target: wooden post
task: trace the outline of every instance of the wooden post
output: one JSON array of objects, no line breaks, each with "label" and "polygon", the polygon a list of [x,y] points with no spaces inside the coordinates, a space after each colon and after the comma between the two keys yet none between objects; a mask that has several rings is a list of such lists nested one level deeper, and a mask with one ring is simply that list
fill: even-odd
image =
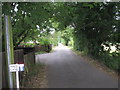
[{"label": "wooden post", "polygon": [[7,62],[6,60],[7,64],[6,66],[7,68],[8,76],[8,80],[9,88],[13,88],[13,75],[10,71],[9,69],[9,65],[14,63],[14,58],[13,47],[13,43],[12,30],[11,26],[10,17],[6,15],[5,16],[5,21],[4,19],[5,23],[4,21],[5,25],[5,48],[6,54],[6,58]]}]

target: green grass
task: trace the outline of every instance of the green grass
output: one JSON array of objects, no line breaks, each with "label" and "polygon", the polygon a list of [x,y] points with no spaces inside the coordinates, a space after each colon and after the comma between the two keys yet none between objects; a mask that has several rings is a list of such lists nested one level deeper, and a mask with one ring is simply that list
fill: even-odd
[{"label": "green grass", "polygon": [[35,52],[35,55],[42,54],[48,53],[45,51],[38,51],[40,52]]},{"label": "green grass", "polygon": [[71,46],[66,46],[69,48],[73,50],[73,47]]},{"label": "green grass", "polygon": [[36,64],[32,66],[32,71],[28,72],[28,77],[31,77],[37,75],[40,70],[46,65],[43,64]]}]

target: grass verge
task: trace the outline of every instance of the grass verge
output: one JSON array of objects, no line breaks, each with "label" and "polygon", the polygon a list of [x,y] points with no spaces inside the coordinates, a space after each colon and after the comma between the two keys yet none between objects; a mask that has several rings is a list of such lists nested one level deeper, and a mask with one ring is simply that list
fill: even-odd
[{"label": "grass verge", "polygon": [[119,77],[118,72],[112,69],[111,69],[108,67],[102,62],[99,62],[101,61],[93,58],[91,58],[93,57],[85,54],[83,53],[85,52],[78,51],[74,50],[76,49],[70,48],[77,56],[81,56],[79,57],[83,59],[81,60],[84,60],[93,65],[97,68],[103,72],[104,72],[110,75],[111,76],[112,76],[117,79],[120,78],[120,75]]},{"label": "grass verge", "polygon": [[38,51],[40,52],[35,52],[35,55],[42,54],[49,53],[45,51]]},{"label": "grass verge", "polygon": [[27,87],[29,85],[25,83],[31,82],[30,81],[30,79],[34,77],[36,77],[36,75],[38,75],[46,66],[43,64],[35,64],[31,66],[33,67],[32,68],[31,71],[30,71],[26,73],[25,72],[22,80],[22,84],[21,88]]}]

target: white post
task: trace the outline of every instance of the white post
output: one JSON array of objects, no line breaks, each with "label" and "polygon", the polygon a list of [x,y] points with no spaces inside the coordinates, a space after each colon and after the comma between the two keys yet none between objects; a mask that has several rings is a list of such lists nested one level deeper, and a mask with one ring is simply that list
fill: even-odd
[{"label": "white post", "polygon": [[16,77],[17,88],[19,88],[19,66],[20,65],[16,64],[17,66]]}]

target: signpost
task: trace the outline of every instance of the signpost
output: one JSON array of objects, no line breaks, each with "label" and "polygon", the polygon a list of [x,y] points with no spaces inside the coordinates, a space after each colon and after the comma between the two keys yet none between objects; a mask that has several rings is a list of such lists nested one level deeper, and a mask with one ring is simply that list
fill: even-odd
[{"label": "signpost", "polygon": [[4,29],[5,33],[5,36],[4,34],[5,38],[5,49],[6,59],[6,63],[5,67],[6,65],[6,69],[8,76],[8,86],[9,88],[13,88],[14,84],[13,86],[14,78],[14,74],[10,73],[9,66],[9,65],[14,63],[14,56],[13,43],[12,33],[11,20],[10,16],[6,15],[5,15],[4,19],[5,18],[4,22],[5,26],[5,31]]},{"label": "signpost", "polygon": [[9,66],[10,72],[16,72],[16,83],[18,89],[19,87],[19,71],[24,71],[24,64],[10,64]]}]

